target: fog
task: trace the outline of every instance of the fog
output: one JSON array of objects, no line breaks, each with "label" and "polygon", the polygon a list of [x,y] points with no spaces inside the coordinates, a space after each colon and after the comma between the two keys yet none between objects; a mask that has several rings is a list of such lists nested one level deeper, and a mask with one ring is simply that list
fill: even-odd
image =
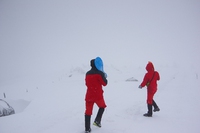
[{"label": "fog", "polygon": [[200,66],[200,58],[199,54],[200,46],[200,1],[196,0],[177,0],[155,1],[127,0],[123,1],[119,0],[103,0],[99,1],[95,0],[43,0],[39,1],[29,0],[0,0],[0,60],[1,64],[0,71],[0,81],[3,85],[8,79],[15,79],[26,76],[29,77],[33,75],[38,76],[51,72],[57,71],[76,66],[88,65],[89,61],[97,56],[101,56],[107,64],[118,66],[130,64],[130,66],[143,66],[150,60],[161,65],[171,64],[174,65],[189,65]]}]

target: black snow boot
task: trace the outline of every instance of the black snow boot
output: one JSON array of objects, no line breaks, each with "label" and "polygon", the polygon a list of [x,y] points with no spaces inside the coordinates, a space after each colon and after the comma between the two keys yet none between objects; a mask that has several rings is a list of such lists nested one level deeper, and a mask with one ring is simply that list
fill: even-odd
[{"label": "black snow boot", "polygon": [[101,119],[104,112],[104,108],[99,108],[97,115],[93,124],[94,125],[98,127],[101,127]]},{"label": "black snow boot", "polygon": [[146,117],[152,117],[152,104],[148,104],[147,106],[148,108],[148,112],[143,115]]},{"label": "black snow boot", "polygon": [[154,112],[159,111],[160,111],[160,110],[155,101],[153,99],[153,103],[154,111],[153,109]]},{"label": "black snow boot", "polygon": [[91,116],[89,115],[85,115],[85,133],[87,133],[91,132],[90,123]]}]

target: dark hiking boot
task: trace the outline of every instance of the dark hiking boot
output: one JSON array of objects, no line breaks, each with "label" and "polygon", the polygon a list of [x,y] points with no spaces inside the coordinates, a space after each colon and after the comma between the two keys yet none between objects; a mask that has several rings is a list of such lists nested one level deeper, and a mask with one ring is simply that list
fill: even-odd
[{"label": "dark hiking boot", "polygon": [[90,127],[87,131],[84,132],[86,133],[90,133],[91,131]]},{"label": "dark hiking boot", "polygon": [[148,112],[143,115],[143,116],[148,117],[152,117],[152,113],[153,115],[152,110],[152,104],[147,104]]},{"label": "dark hiking boot", "polygon": [[155,107],[153,111],[156,112],[160,111],[159,107],[156,108]]},{"label": "dark hiking boot", "polygon": [[160,111],[159,107],[158,106],[154,100],[153,99],[153,104],[152,104],[154,108],[153,112],[154,111],[155,112]]},{"label": "dark hiking boot", "polygon": [[97,121],[94,121],[93,125],[99,127],[101,127],[101,123]]},{"label": "dark hiking boot", "polygon": [[152,114],[146,113],[142,116],[148,117],[152,117]]},{"label": "dark hiking boot", "polygon": [[85,133],[87,133],[91,132],[90,123],[91,116],[89,115],[85,115]]}]

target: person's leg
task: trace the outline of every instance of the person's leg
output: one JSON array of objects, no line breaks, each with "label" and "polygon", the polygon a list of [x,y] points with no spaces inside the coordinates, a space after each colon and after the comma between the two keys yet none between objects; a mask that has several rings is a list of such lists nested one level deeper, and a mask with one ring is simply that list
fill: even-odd
[{"label": "person's leg", "polygon": [[85,115],[85,132],[87,133],[91,132],[90,123],[91,115]]},{"label": "person's leg", "polygon": [[85,105],[85,109],[86,107],[85,114],[86,115],[92,115],[94,102],[87,102],[86,100]]},{"label": "person's leg", "polygon": [[158,107],[155,101],[153,99],[153,106],[154,108],[158,108]]},{"label": "person's leg", "polygon": [[154,112],[159,111],[160,111],[159,107],[158,106],[154,100],[153,99],[153,104],[152,104],[154,108],[153,112],[154,110]]},{"label": "person's leg", "polygon": [[92,113],[94,102],[86,102],[86,106],[85,115],[85,131],[87,132],[91,132],[90,123]]},{"label": "person's leg", "polygon": [[94,125],[99,126],[97,127],[101,127],[101,122],[102,116],[106,107],[106,105],[104,99],[102,99],[96,102],[96,103],[99,108],[99,109],[96,116],[94,123]]},{"label": "person's leg", "polygon": [[101,127],[101,121],[104,110],[104,108],[99,108],[97,115],[93,124],[96,126]]},{"label": "person's leg", "polygon": [[143,115],[147,117],[152,117],[152,104],[147,104],[148,112]]},{"label": "person's leg", "polygon": [[147,95],[147,104],[148,112],[144,114],[144,116],[151,117],[152,117],[153,111],[152,113],[152,109],[153,99],[154,93],[148,92]]}]

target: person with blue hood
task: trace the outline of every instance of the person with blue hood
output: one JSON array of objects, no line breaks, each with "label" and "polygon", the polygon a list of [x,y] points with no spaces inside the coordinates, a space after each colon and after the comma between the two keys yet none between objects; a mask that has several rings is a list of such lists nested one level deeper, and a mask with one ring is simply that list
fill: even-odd
[{"label": "person with blue hood", "polygon": [[90,121],[93,109],[93,105],[96,104],[99,108],[99,109],[96,116],[95,120],[93,124],[94,125],[98,127],[101,127],[101,120],[104,110],[106,107],[106,106],[103,95],[104,91],[103,92],[102,86],[106,86],[108,81],[107,80],[104,72],[101,71],[97,69],[97,68],[95,65],[95,59],[92,59],[90,62],[91,70],[89,70],[86,74],[85,79],[85,83],[87,87],[87,89],[85,97],[85,104],[86,108],[85,113],[85,133],[87,133],[91,132]]}]

